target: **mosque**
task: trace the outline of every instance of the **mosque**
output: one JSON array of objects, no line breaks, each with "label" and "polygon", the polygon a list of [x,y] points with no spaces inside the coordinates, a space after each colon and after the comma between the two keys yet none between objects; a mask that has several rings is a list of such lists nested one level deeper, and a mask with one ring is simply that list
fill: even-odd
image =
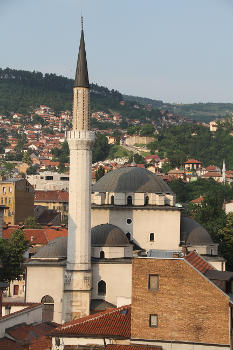
[{"label": "mosque", "polygon": [[155,251],[159,254],[166,254],[166,251],[173,251],[182,256],[185,250],[196,250],[219,270],[225,270],[224,259],[218,256],[218,247],[204,228],[192,219],[182,215],[182,209],[176,205],[176,196],[165,182],[158,176],[145,169],[134,167],[120,168],[107,174],[91,187],[91,175],[92,149],[94,142],[94,133],[90,129],[90,104],[89,83],[83,27],[82,28],[76,73],[73,91],[73,129],[67,132],[67,140],[69,144],[70,152],[69,218],[68,225],[68,237],[62,237],[56,238],[37,252],[27,264],[26,285],[26,302],[44,302],[46,319],[61,323],[69,321],[109,307],[125,305],[131,302],[132,258],[140,256],[145,256]]}]

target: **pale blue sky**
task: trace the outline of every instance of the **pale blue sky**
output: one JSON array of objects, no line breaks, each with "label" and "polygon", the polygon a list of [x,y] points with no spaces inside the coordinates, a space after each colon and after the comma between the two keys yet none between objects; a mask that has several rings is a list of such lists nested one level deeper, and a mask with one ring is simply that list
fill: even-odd
[{"label": "pale blue sky", "polygon": [[84,22],[86,44],[90,81],[118,90],[123,93],[159,99],[169,102],[232,102],[233,80],[233,0],[42,0],[0,0],[0,48],[0,67],[6,67],[55,73],[74,78],[79,42],[81,9],[85,18]]}]

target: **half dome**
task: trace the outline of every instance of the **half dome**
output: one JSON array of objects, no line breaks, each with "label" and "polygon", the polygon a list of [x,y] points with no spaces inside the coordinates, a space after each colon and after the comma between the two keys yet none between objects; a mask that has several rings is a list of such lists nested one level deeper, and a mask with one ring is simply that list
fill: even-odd
[{"label": "half dome", "polygon": [[210,235],[204,227],[191,218],[186,216],[181,216],[181,229],[180,231],[181,243],[185,242],[184,243],[184,244],[189,246],[202,245],[208,245],[213,244],[213,242]]},{"label": "half dome", "polygon": [[91,233],[91,237],[92,247],[100,247],[105,246],[109,247],[116,246],[128,246],[129,242],[126,236],[122,230],[118,227],[114,225],[110,224],[102,224],[96,226],[92,228]]}]

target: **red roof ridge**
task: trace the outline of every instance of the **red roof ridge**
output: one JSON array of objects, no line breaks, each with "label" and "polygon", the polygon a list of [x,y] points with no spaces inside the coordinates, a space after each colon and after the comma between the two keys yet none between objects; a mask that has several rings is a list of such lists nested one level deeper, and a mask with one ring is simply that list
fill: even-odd
[{"label": "red roof ridge", "polygon": [[132,306],[130,305],[125,305],[118,308],[111,308],[100,312],[96,314],[92,314],[78,319],[73,320],[57,328],[56,331],[60,330],[59,329],[59,328],[63,330],[67,329],[77,324],[85,323],[88,322],[99,319],[107,315],[108,314],[110,315],[125,309],[128,309]]}]

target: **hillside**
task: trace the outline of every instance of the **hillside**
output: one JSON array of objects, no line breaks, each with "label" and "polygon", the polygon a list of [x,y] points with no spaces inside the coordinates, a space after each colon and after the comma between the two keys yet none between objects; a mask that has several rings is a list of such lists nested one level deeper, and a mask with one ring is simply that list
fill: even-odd
[{"label": "hillside", "polygon": [[[26,114],[30,113],[40,105],[47,105],[53,109],[57,113],[63,111],[72,109],[73,80],[62,76],[58,76],[54,74],[43,74],[39,72],[32,72],[20,70],[8,69],[0,69],[0,113],[5,114],[12,112],[16,112]],[[117,113],[122,114],[123,120],[127,117],[129,119],[139,119],[144,122],[148,118],[159,124],[161,116],[160,112],[154,109],[148,110],[143,104],[139,104],[136,109],[134,106],[135,102],[127,101],[121,104],[124,99],[120,92],[114,90],[110,90],[105,87],[94,84],[90,84],[91,104],[91,112],[101,111],[112,114]]]},{"label": "hillside", "polygon": [[146,106],[151,104],[152,108],[167,109],[168,111],[181,116],[189,118],[196,121],[208,122],[217,118],[222,118],[233,113],[233,103],[204,103],[182,104],[172,104],[163,102],[163,101],[146,98],[127,95],[123,95],[126,101],[131,101],[146,105]]}]

